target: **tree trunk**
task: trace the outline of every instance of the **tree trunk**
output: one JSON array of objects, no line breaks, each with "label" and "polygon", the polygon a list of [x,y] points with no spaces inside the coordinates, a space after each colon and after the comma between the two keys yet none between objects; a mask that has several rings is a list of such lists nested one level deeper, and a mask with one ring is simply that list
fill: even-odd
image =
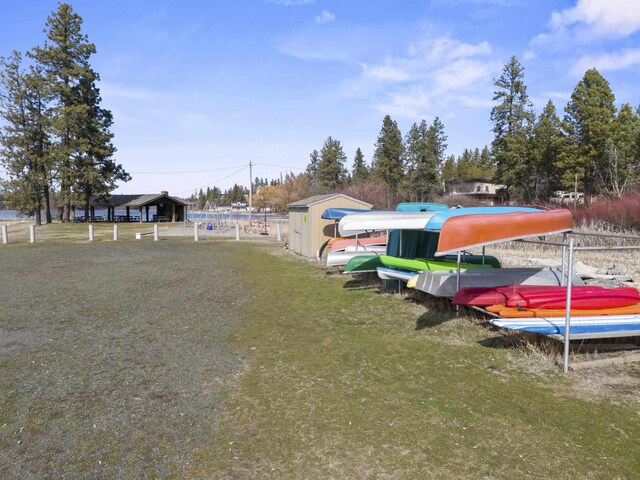
[{"label": "tree trunk", "polygon": [[52,222],[51,210],[50,199],[50,193],[49,186],[45,185],[44,189],[45,211],[46,224],[51,224]]}]

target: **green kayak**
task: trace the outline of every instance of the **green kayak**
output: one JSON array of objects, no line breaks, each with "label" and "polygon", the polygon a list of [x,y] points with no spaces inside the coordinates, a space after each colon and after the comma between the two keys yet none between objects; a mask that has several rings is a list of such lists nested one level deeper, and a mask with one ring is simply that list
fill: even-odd
[{"label": "green kayak", "polygon": [[371,255],[359,255],[349,259],[344,269],[344,273],[353,273],[376,272],[377,267],[383,266],[380,260],[380,256],[373,254]]},{"label": "green kayak", "polygon": [[[441,260],[420,258],[408,259],[385,255],[380,255],[378,258],[383,265],[387,267],[413,271],[438,270],[452,270],[457,268],[457,260],[447,259]],[[489,264],[478,264],[465,262],[461,262],[460,269],[473,269],[494,268]]]}]

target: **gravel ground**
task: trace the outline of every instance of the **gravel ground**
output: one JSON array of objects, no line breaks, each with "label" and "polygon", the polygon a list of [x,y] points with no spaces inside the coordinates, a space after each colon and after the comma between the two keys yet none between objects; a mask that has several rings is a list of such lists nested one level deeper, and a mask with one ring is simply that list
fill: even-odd
[{"label": "gravel ground", "polygon": [[243,320],[239,311],[244,295],[230,258],[240,250],[228,242],[195,243],[180,239],[169,239],[159,242],[112,242],[38,245],[8,247],[0,251],[0,478],[184,478],[198,448],[208,442],[219,426],[221,394],[243,367],[242,352],[235,350],[229,338]]}]

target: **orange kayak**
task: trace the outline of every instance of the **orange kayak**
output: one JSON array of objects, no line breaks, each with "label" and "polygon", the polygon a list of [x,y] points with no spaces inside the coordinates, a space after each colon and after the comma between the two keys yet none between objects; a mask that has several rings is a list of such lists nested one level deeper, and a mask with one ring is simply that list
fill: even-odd
[{"label": "orange kayak", "polygon": [[[543,309],[539,308],[525,309],[510,308],[503,305],[496,305],[485,308],[488,312],[496,313],[502,317],[507,318],[551,317],[562,317],[566,316],[566,309]],[[615,315],[623,315],[640,314],[640,304],[636,304],[631,306],[597,309],[571,309],[571,316],[592,316]]]}]

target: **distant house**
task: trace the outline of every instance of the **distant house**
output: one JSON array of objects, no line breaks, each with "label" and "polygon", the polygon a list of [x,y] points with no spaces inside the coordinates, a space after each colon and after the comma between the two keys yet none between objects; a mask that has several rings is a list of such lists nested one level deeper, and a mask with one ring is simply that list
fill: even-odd
[{"label": "distant house", "polygon": [[[72,205],[72,213],[73,221],[96,221],[119,222],[179,222],[184,221],[186,212],[187,202],[175,197],[169,196],[167,191],[163,191],[159,194],[112,195],[102,200],[91,200],[89,210],[82,215],[76,215],[76,209],[83,209],[83,205]],[[96,215],[96,209],[106,211],[106,215]]]},{"label": "distant house", "polygon": [[490,179],[472,178],[454,179],[445,183],[445,192],[449,195],[463,195],[475,199],[479,204],[490,205],[500,205],[509,203],[509,196],[505,185],[495,184]]}]

